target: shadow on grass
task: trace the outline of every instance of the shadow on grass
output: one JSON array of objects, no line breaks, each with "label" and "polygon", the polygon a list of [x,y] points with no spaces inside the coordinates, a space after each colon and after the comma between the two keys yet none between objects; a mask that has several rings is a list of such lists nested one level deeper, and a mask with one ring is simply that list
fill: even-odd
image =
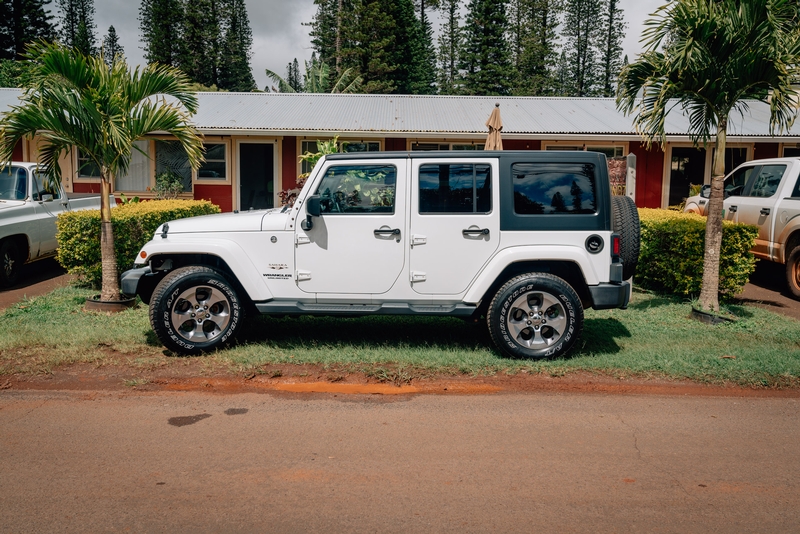
[{"label": "shadow on grass", "polygon": [[632,335],[628,329],[618,320],[613,318],[599,318],[595,319],[587,319],[584,323],[584,329],[578,344],[578,349],[571,354],[575,356],[595,354],[615,354],[621,352],[621,347],[617,344],[617,339],[624,338],[630,338]]}]

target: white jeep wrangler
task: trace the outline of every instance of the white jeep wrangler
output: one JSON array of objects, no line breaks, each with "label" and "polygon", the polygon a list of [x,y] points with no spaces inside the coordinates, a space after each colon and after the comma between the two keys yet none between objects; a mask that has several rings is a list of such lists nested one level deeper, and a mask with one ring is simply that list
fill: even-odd
[{"label": "white jeep wrangler", "polygon": [[562,356],[572,347],[582,330],[584,308],[606,309],[627,307],[639,249],[639,220],[634,203],[627,197],[611,197],[605,155],[590,152],[478,151],[474,152],[395,152],[328,155],[318,162],[292,207],[213,215],[174,221],[162,225],[136,258],[138,267],[122,275],[122,291],[148,302],[151,325],[164,346],[178,353],[193,354],[214,350],[228,344],[242,326],[245,311],[273,315],[335,315],[402,314],[454,316],[475,321],[485,316],[494,343],[507,356],[533,358]]}]

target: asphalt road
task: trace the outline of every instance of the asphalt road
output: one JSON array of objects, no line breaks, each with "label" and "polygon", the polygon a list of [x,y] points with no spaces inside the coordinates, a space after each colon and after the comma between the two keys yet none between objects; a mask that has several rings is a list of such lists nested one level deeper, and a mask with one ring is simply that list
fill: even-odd
[{"label": "asphalt road", "polygon": [[386,532],[798,532],[800,526],[800,398],[678,397],[587,394],[512,394],[465,396],[410,396],[162,393],[154,394],[0,391],[0,532]]}]

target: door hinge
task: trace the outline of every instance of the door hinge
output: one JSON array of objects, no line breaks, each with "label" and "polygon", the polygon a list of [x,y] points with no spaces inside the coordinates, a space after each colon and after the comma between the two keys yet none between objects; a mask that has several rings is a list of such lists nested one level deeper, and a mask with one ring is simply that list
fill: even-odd
[{"label": "door hinge", "polygon": [[311,272],[309,271],[297,270],[296,273],[296,281],[301,281],[310,280],[311,278]]},{"label": "door hinge", "polygon": [[415,271],[411,271],[410,276],[410,280],[412,283],[417,282],[422,282],[426,280],[426,273],[424,272]]},{"label": "door hinge", "polygon": [[412,235],[411,238],[411,245],[412,247],[416,245],[423,245],[427,243],[427,239],[426,236],[422,235]]},{"label": "door hinge", "polygon": [[307,244],[311,242],[310,238],[306,235],[296,234],[296,245]]}]

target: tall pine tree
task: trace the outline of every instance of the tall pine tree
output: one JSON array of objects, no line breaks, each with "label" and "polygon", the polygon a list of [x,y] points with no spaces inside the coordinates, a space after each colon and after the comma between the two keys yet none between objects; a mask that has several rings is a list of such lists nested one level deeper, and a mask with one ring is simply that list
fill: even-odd
[{"label": "tall pine tree", "polygon": [[515,69],[515,76],[513,94],[520,95],[551,95],[556,93],[555,71],[558,58],[558,36],[556,32],[559,21],[561,0],[512,0],[511,8],[512,46]]},{"label": "tall pine tree", "polygon": [[[295,92],[303,92],[303,79],[299,67],[299,63],[296,57],[293,61],[287,65],[287,73],[285,81],[290,88]],[[312,63],[316,60],[315,55],[312,59]]]},{"label": "tall pine tree", "polygon": [[96,50],[95,26],[94,19],[95,9],[93,0],[56,0],[60,11],[59,24],[59,35],[61,42],[67,46],[73,47],[85,55],[93,55]]},{"label": "tall pine tree", "polygon": [[602,0],[566,0],[565,17],[563,27],[563,34],[566,39],[564,47],[569,67],[569,79],[566,92],[568,96],[594,96],[598,91],[599,66],[598,55],[598,44],[601,34],[601,22]]},{"label": "tall pine tree", "polygon": [[256,88],[250,65],[252,42],[252,33],[244,0],[227,0],[223,12],[224,37],[221,49],[219,82],[218,83],[220,89],[243,92],[251,91]]},{"label": "tall pine tree", "polygon": [[124,50],[120,43],[114,26],[110,26],[106,35],[103,40],[102,53],[103,51],[103,58],[105,62],[110,68],[114,61],[117,56],[124,57]]},{"label": "tall pine tree", "polygon": [[182,32],[184,16],[184,6],[182,0],[142,0],[140,5],[138,18],[145,59],[150,63],[159,63],[175,67],[180,66]]},{"label": "tall pine tree", "polygon": [[470,0],[465,28],[465,36],[460,65],[464,73],[464,93],[472,95],[506,95],[510,93],[513,73],[509,48],[505,33],[508,27],[506,12],[506,0]]},{"label": "tall pine tree", "polygon": [[222,29],[221,24],[222,0],[191,0],[184,5],[184,22],[181,37],[181,51],[179,65],[191,80],[204,86],[218,88],[220,77],[220,57]]},{"label": "tall pine tree", "polygon": [[38,39],[52,40],[55,36],[55,29],[52,21],[53,17],[46,8],[51,0],[4,0],[0,5],[0,59],[16,60],[21,58],[27,44]]},{"label": "tall pine tree", "polygon": [[441,94],[457,94],[460,90],[460,77],[459,73],[460,55],[463,44],[463,29],[460,24],[460,0],[442,0],[442,6],[443,20],[438,41],[438,52],[437,56],[438,66],[438,89]]},{"label": "tall pine tree", "polygon": [[436,74],[437,61],[436,48],[433,41],[433,29],[431,21],[427,11],[436,9],[440,6],[441,0],[415,0],[418,9],[421,41],[418,52],[420,57],[416,59],[416,67],[417,71],[416,75],[417,81],[411,88],[411,92],[415,94],[434,94],[436,91],[436,84],[437,72]]},{"label": "tall pine tree", "polygon": [[622,54],[622,43],[627,25],[623,18],[623,13],[619,5],[619,0],[604,0],[605,4],[603,8],[603,25],[601,30],[600,53],[601,79],[600,81],[602,96],[607,97],[614,96],[616,89],[616,80],[623,65]]}]

